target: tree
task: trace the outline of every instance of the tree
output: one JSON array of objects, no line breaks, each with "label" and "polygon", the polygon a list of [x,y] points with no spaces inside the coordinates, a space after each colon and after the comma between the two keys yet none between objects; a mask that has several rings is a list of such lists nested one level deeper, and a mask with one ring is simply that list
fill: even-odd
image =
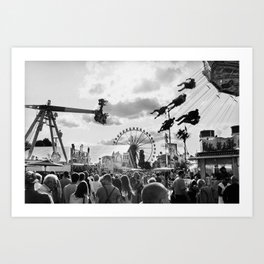
[{"label": "tree", "polygon": [[186,152],[187,154],[186,145],[186,141],[190,136],[191,135],[187,132],[187,128],[185,126],[185,129],[179,129],[179,130],[176,135],[177,138],[183,141],[184,145],[184,151],[185,163],[186,161]]},{"label": "tree", "polygon": [[36,141],[36,142],[35,146],[40,147],[52,146],[52,145],[51,141],[47,138],[42,139],[44,140],[40,140]]}]

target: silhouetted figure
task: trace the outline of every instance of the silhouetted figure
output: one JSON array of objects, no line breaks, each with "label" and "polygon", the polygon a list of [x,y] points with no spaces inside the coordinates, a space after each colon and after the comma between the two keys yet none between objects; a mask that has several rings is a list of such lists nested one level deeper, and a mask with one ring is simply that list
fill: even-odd
[{"label": "silhouetted figure", "polygon": [[180,121],[178,124],[179,125],[183,123],[189,123],[193,125],[199,124],[198,123],[200,119],[199,112],[199,111],[197,108],[196,110],[188,112],[188,114],[183,115],[176,120],[177,122]]},{"label": "silhouetted figure", "polygon": [[171,118],[169,119],[164,121],[159,131],[157,132],[160,133],[162,131],[168,130],[173,126],[175,118]]},{"label": "silhouetted figure", "polygon": [[182,104],[186,101],[186,96],[187,98],[186,94],[183,94],[181,95],[176,98],[169,104],[168,105],[167,107],[172,106],[167,110],[170,111],[174,108],[181,105]]},{"label": "silhouetted figure", "polygon": [[184,85],[183,88],[182,87],[179,91],[178,89],[179,92],[184,90],[185,89],[192,89],[196,87],[196,84],[195,79],[191,78],[187,78],[189,79],[186,79],[186,81],[181,83],[181,84],[178,85],[178,87]]},{"label": "silhouetted figure", "polygon": [[154,114],[156,111],[158,114],[155,118],[155,119],[161,115],[166,113],[167,107],[168,106],[164,106],[159,109],[156,109],[152,112],[149,114]]}]

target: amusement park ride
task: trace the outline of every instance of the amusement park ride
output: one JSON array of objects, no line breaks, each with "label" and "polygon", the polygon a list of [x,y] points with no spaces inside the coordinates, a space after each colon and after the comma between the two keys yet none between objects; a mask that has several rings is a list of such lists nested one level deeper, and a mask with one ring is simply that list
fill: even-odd
[{"label": "amusement park ride", "polygon": [[[53,152],[51,157],[52,159],[60,155],[57,151],[57,147],[56,140],[58,137],[63,153],[63,154],[67,164],[67,157],[65,149],[62,140],[62,134],[58,127],[56,122],[57,112],[81,113],[86,114],[94,114],[94,120],[99,123],[105,125],[108,114],[103,112],[103,106],[106,106],[107,101],[103,99],[98,100],[99,109],[95,110],[91,110],[75,108],[71,108],[51,105],[51,101],[49,99],[46,105],[26,105],[25,107],[30,109],[39,110],[39,112],[26,133],[25,137],[25,141],[28,145],[29,150],[27,159],[28,158],[29,160],[32,155],[39,133],[43,129],[43,124],[47,124],[49,126]],[[30,145],[29,139],[30,135],[34,129],[36,128],[33,139],[32,143]],[[52,131],[54,127],[55,131]]]},{"label": "amusement park ride", "polygon": [[156,147],[155,142],[153,138],[150,133],[143,129],[138,127],[132,127],[125,129],[119,133],[116,137],[113,142],[114,145],[129,145],[129,149],[128,151],[129,157],[129,161],[131,165],[133,168],[137,168],[138,163],[140,158],[140,151],[143,155],[144,153],[145,161],[148,162],[153,162],[156,154]]}]

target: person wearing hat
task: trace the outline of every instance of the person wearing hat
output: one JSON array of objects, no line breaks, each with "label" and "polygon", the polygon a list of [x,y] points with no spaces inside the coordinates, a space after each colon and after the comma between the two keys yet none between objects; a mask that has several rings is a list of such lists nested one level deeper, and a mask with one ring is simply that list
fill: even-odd
[{"label": "person wearing hat", "polygon": [[25,203],[53,203],[53,202],[49,195],[40,193],[34,189],[34,186],[37,181],[37,178],[34,172],[30,171],[27,171],[25,174]]}]

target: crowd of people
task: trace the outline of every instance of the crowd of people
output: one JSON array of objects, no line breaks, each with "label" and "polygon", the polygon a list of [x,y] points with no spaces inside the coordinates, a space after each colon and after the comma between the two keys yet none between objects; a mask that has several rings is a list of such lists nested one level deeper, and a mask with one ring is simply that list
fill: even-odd
[{"label": "crowd of people", "polygon": [[222,177],[218,179],[214,177],[203,179],[197,174],[191,179],[186,180],[186,174],[182,169],[176,173],[171,172],[170,175],[156,174],[150,172],[146,173],[133,172],[135,173],[117,174],[107,173],[101,176],[85,171],[77,173],[77,172],[70,173],[66,171],[61,175],[58,175],[54,172],[48,174],[43,177],[40,173],[29,171],[25,171],[25,203],[86,203],[90,204],[97,203],[239,203],[239,182],[237,177],[229,175],[223,167],[222,172]]}]

